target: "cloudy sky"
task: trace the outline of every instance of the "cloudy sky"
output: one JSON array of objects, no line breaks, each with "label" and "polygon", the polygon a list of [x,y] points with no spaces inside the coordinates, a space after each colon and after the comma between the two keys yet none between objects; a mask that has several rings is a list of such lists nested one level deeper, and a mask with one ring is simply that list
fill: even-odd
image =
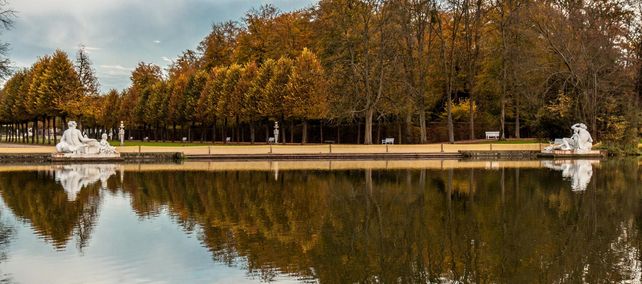
[{"label": "cloudy sky", "polygon": [[73,57],[80,44],[84,44],[93,63],[103,91],[113,88],[122,89],[129,85],[129,74],[139,61],[157,64],[164,67],[174,58],[186,49],[195,49],[202,38],[209,33],[212,23],[230,20],[239,20],[250,9],[265,4],[272,4],[284,12],[304,8],[314,4],[316,0],[274,0],[270,1],[246,0],[9,0],[9,7],[17,12],[14,28],[2,34],[2,40],[11,44],[9,56],[16,67],[28,67],[40,56],[53,53],[56,49],[62,49]]}]

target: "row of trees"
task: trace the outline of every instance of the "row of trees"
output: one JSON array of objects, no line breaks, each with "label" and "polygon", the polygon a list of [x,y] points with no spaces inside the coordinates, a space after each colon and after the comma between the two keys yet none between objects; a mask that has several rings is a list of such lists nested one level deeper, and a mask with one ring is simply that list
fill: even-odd
[{"label": "row of trees", "polygon": [[[482,130],[500,129],[502,137],[520,137],[522,133],[544,137],[568,135],[567,126],[579,121],[585,122],[598,139],[631,145],[638,138],[639,102],[642,92],[642,4],[632,1],[478,0],[323,0],[312,8],[283,14],[270,5],[248,12],[242,22],[217,23],[196,49],[183,52],[166,70],[152,64],[139,63],[131,75],[132,85],[121,92],[114,90],[98,97],[86,81],[95,82],[91,66],[79,56],[75,66],[60,63],[66,56],[61,52],[41,58],[28,70],[19,71],[7,82],[0,98],[2,122],[24,128],[24,122],[43,123],[54,117],[81,119],[86,127],[108,129],[116,127],[120,119],[143,137],[162,140],[186,135],[193,139],[198,136],[191,131],[198,129],[202,140],[221,140],[229,135],[236,140],[256,141],[256,130],[276,120],[287,126],[291,143],[295,132],[306,143],[310,121],[323,132],[323,125],[332,125],[337,131],[347,127],[367,144],[373,143],[373,132],[391,134],[390,126],[397,126],[399,140],[414,143],[433,141],[442,134],[430,122],[444,123],[448,141],[479,138]],[[40,73],[55,76],[48,83]],[[77,103],[93,106],[85,111]]]}]

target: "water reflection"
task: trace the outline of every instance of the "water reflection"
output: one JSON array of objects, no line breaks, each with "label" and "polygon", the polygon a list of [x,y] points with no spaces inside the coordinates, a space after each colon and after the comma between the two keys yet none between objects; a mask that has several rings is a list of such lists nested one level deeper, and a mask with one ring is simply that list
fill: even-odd
[{"label": "water reflection", "polygon": [[52,168],[56,181],[61,184],[67,195],[69,201],[74,201],[78,193],[84,188],[100,182],[102,188],[106,188],[107,179],[116,173],[118,166],[114,164],[83,164],[81,165],[54,165]]},{"label": "water reflection", "polygon": [[[27,222],[56,246],[62,246],[74,236],[89,240],[92,228],[101,224],[97,214],[101,199],[113,198],[111,194],[101,194],[100,190],[125,194],[140,223],[150,222],[167,211],[188,235],[195,234],[214,261],[243,269],[250,278],[265,281],[275,280],[281,275],[292,275],[299,281],[312,280],[329,283],[380,282],[442,282],[450,280],[462,282],[617,282],[640,279],[642,207],[641,174],[636,160],[606,161],[593,170],[591,163],[543,164],[559,170],[572,181],[572,188],[586,188],[592,178],[593,187],[584,194],[573,194],[557,172],[539,168],[513,168],[497,164],[488,169],[447,167],[443,169],[379,170],[370,168],[332,171],[308,170],[279,170],[277,179],[274,171],[171,171],[155,169],[128,171],[126,175],[114,175],[116,169],[79,169],[92,177],[72,178],[83,185],[73,200],[68,199],[63,186],[41,172],[0,173],[0,194],[14,214]],[[164,237],[156,232],[143,241],[153,242]],[[128,231],[114,228],[132,242]],[[188,266],[175,274],[191,275]]]},{"label": "water reflection", "polygon": [[548,168],[556,170],[561,171],[563,177],[571,180],[571,187],[573,191],[585,191],[587,187],[591,180],[593,173],[593,164],[599,164],[599,160],[551,160],[549,161],[543,161],[543,165]]}]

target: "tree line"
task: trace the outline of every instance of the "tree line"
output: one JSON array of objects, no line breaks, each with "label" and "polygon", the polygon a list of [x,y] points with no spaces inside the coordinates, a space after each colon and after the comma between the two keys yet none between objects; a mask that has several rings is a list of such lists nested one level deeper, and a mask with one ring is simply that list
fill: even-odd
[{"label": "tree line", "polygon": [[[97,81],[86,53],[81,48],[74,63],[61,51],[40,58],[30,68],[17,71],[5,84],[0,97],[0,118],[6,129],[53,128],[70,118],[79,119],[90,134],[117,128],[120,120],[124,121],[131,135],[158,140],[173,140],[185,136],[190,140],[225,141],[226,137],[245,142],[267,141],[275,121],[281,122],[283,142],[324,142],[325,138],[370,144],[383,135],[396,137],[405,143],[423,143],[440,140],[452,142],[483,137],[483,131],[500,130],[501,139],[525,135],[543,138],[568,136],[568,126],[578,121],[586,123],[596,139],[617,145],[633,145],[639,135],[640,101],[642,94],[642,36],[641,3],[634,1],[474,0],[323,0],[310,8],[291,12],[282,12],[270,5],[251,10],[240,20],[213,24],[211,31],[194,50],[186,50],[166,68],[142,62],[131,72],[131,85],[123,91],[111,90],[99,96]],[[29,137],[10,136],[9,140],[24,140]]]}]

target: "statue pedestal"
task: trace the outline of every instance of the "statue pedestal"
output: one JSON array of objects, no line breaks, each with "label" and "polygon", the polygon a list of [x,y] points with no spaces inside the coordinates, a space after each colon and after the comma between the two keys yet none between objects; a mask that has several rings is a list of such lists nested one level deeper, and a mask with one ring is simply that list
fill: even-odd
[{"label": "statue pedestal", "polygon": [[118,161],[122,161],[124,160],[119,153],[109,154],[85,154],[63,153],[52,153],[52,161],[59,162],[87,162]]}]

